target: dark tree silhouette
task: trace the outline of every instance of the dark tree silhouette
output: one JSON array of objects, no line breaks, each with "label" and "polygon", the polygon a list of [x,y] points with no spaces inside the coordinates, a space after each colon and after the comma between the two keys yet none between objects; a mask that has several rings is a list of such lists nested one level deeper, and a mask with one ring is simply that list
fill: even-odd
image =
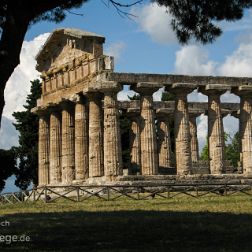
[{"label": "dark tree silhouette", "polygon": [[17,168],[15,173],[16,177],[15,185],[19,187],[23,190],[27,189],[31,182],[36,186],[38,179],[38,130],[38,116],[32,113],[31,114],[31,109],[36,106],[36,101],[41,95],[41,84],[39,80],[31,81],[31,91],[26,100],[26,105],[24,105],[25,111],[18,112],[14,112],[13,115],[17,121],[14,125],[19,132],[19,146],[14,148],[16,156],[18,160]]}]

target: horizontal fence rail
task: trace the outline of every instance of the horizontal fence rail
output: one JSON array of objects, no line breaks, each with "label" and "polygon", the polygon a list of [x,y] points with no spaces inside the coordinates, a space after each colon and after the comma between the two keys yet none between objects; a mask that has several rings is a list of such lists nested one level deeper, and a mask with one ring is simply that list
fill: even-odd
[{"label": "horizontal fence rail", "polygon": [[228,196],[240,193],[252,196],[252,184],[223,184],[225,183],[217,184],[198,184],[185,184],[139,185],[87,185],[53,186],[45,186],[30,190],[13,193],[8,193],[0,195],[0,204],[12,204],[33,201],[42,201],[47,203],[56,201],[59,199],[63,199],[75,202],[81,202],[89,199],[94,198],[106,201],[112,200],[116,200],[122,197],[126,197],[133,200],[144,200],[156,198],[170,199],[182,195],[186,195],[195,198],[204,197],[202,196],[211,195]]}]

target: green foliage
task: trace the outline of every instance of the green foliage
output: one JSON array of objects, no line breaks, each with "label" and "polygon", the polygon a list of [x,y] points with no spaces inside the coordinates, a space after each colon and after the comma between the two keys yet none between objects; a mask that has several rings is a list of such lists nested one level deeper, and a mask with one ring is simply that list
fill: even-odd
[{"label": "green foliage", "polygon": [[[224,152],[225,150],[225,158],[226,160],[230,160],[232,165],[237,168],[237,164],[240,158],[239,141],[239,132],[237,132],[232,139],[229,134],[225,133],[224,132],[225,147]],[[208,144],[208,140],[206,140],[206,143],[202,150],[200,157],[201,160],[208,160],[209,156]],[[226,143],[228,142],[229,139],[230,141],[230,143]]]},{"label": "green foliage", "polygon": [[140,100],[140,95],[138,94],[134,94],[132,97],[128,96],[129,99],[132,100]]},{"label": "green foliage", "polygon": [[23,190],[27,189],[31,182],[36,185],[38,180],[37,176],[38,156],[38,116],[31,113],[31,109],[36,106],[36,101],[41,95],[41,84],[39,80],[31,81],[31,93],[27,96],[26,103],[23,107],[27,110],[20,112],[14,112],[13,115],[17,121],[14,125],[19,132],[19,147],[15,147],[16,156],[19,160],[18,165],[16,172],[16,179],[15,184]]},{"label": "green foliage", "polygon": [[242,18],[244,13],[244,9],[251,8],[252,4],[252,0],[224,0],[220,1],[214,0],[189,0],[185,1],[175,0],[152,0],[152,2],[156,2],[160,5],[164,6],[168,8],[168,12],[172,15],[172,19],[171,24],[173,29],[176,33],[177,37],[181,43],[186,43],[193,38],[200,42],[204,44],[209,42],[213,42],[216,38],[222,34],[222,29],[218,26],[216,21],[234,21],[238,20]]},{"label": "green foliage", "polygon": [[201,160],[208,160],[209,158],[208,144],[208,140],[206,137],[206,143],[202,150],[200,157]]},{"label": "green foliage", "polygon": [[171,101],[175,100],[175,95],[171,93],[167,92],[163,92],[161,97],[161,101]]},{"label": "green foliage", "polygon": [[231,164],[235,167],[237,167],[238,162],[240,159],[240,148],[239,144],[240,140],[239,132],[237,132],[231,140],[231,143],[226,145],[225,149],[226,159],[231,161]]},{"label": "green foliage", "polygon": [[0,162],[1,166],[0,173],[0,190],[1,192],[4,188],[5,184],[5,180],[12,175],[13,175],[16,169],[16,165],[15,152],[13,148],[9,149],[11,150],[6,150],[0,149]]}]

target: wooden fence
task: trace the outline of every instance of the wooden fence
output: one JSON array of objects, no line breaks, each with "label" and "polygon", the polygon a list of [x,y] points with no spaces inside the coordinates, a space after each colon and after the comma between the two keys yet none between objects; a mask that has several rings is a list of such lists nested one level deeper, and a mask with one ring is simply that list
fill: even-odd
[{"label": "wooden fence", "polygon": [[75,185],[67,186],[45,186],[30,190],[13,193],[8,193],[0,195],[0,204],[10,203],[9,204],[21,203],[29,201],[42,201],[46,203],[57,201],[59,199],[65,199],[74,202],[81,202],[89,199],[94,198],[106,201],[115,200],[122,197],[126,197],[133,200],[143,200],[157,198],[170,199],[182,195],[186,195],[192,197],[197,198],[212,194],[212,195],[227,196],[240,193],[252,196],[252,184],[249,183],[245,184],[223,184],[225,183],[217,184],[200,184],[184,184],[140,185],[97,185],[73,186]]}]

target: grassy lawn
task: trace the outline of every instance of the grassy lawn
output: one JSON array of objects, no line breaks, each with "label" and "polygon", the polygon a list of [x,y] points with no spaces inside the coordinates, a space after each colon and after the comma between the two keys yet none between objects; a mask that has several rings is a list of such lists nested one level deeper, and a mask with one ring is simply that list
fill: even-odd
[{"label": "grassy lawn", "polygon": [[28,203],[0,206],[1,223],[8,220],[9,226],[0,225],[0,235],[25,235],[30,237],[31,241],[25,242],[0,243],[0,251],[109,251],[218,251],[252,251],[252,197],[240,194],[229,196],[207,196],[200,198],[194,198],[186,196],[181,196],[171,199],[163,199],[157,198],[138,201],[125,198],[121,198],[115,201],[103,201],[96,199],[89,199],[83,202],[77,203],[62,200],[55,203]]}]

